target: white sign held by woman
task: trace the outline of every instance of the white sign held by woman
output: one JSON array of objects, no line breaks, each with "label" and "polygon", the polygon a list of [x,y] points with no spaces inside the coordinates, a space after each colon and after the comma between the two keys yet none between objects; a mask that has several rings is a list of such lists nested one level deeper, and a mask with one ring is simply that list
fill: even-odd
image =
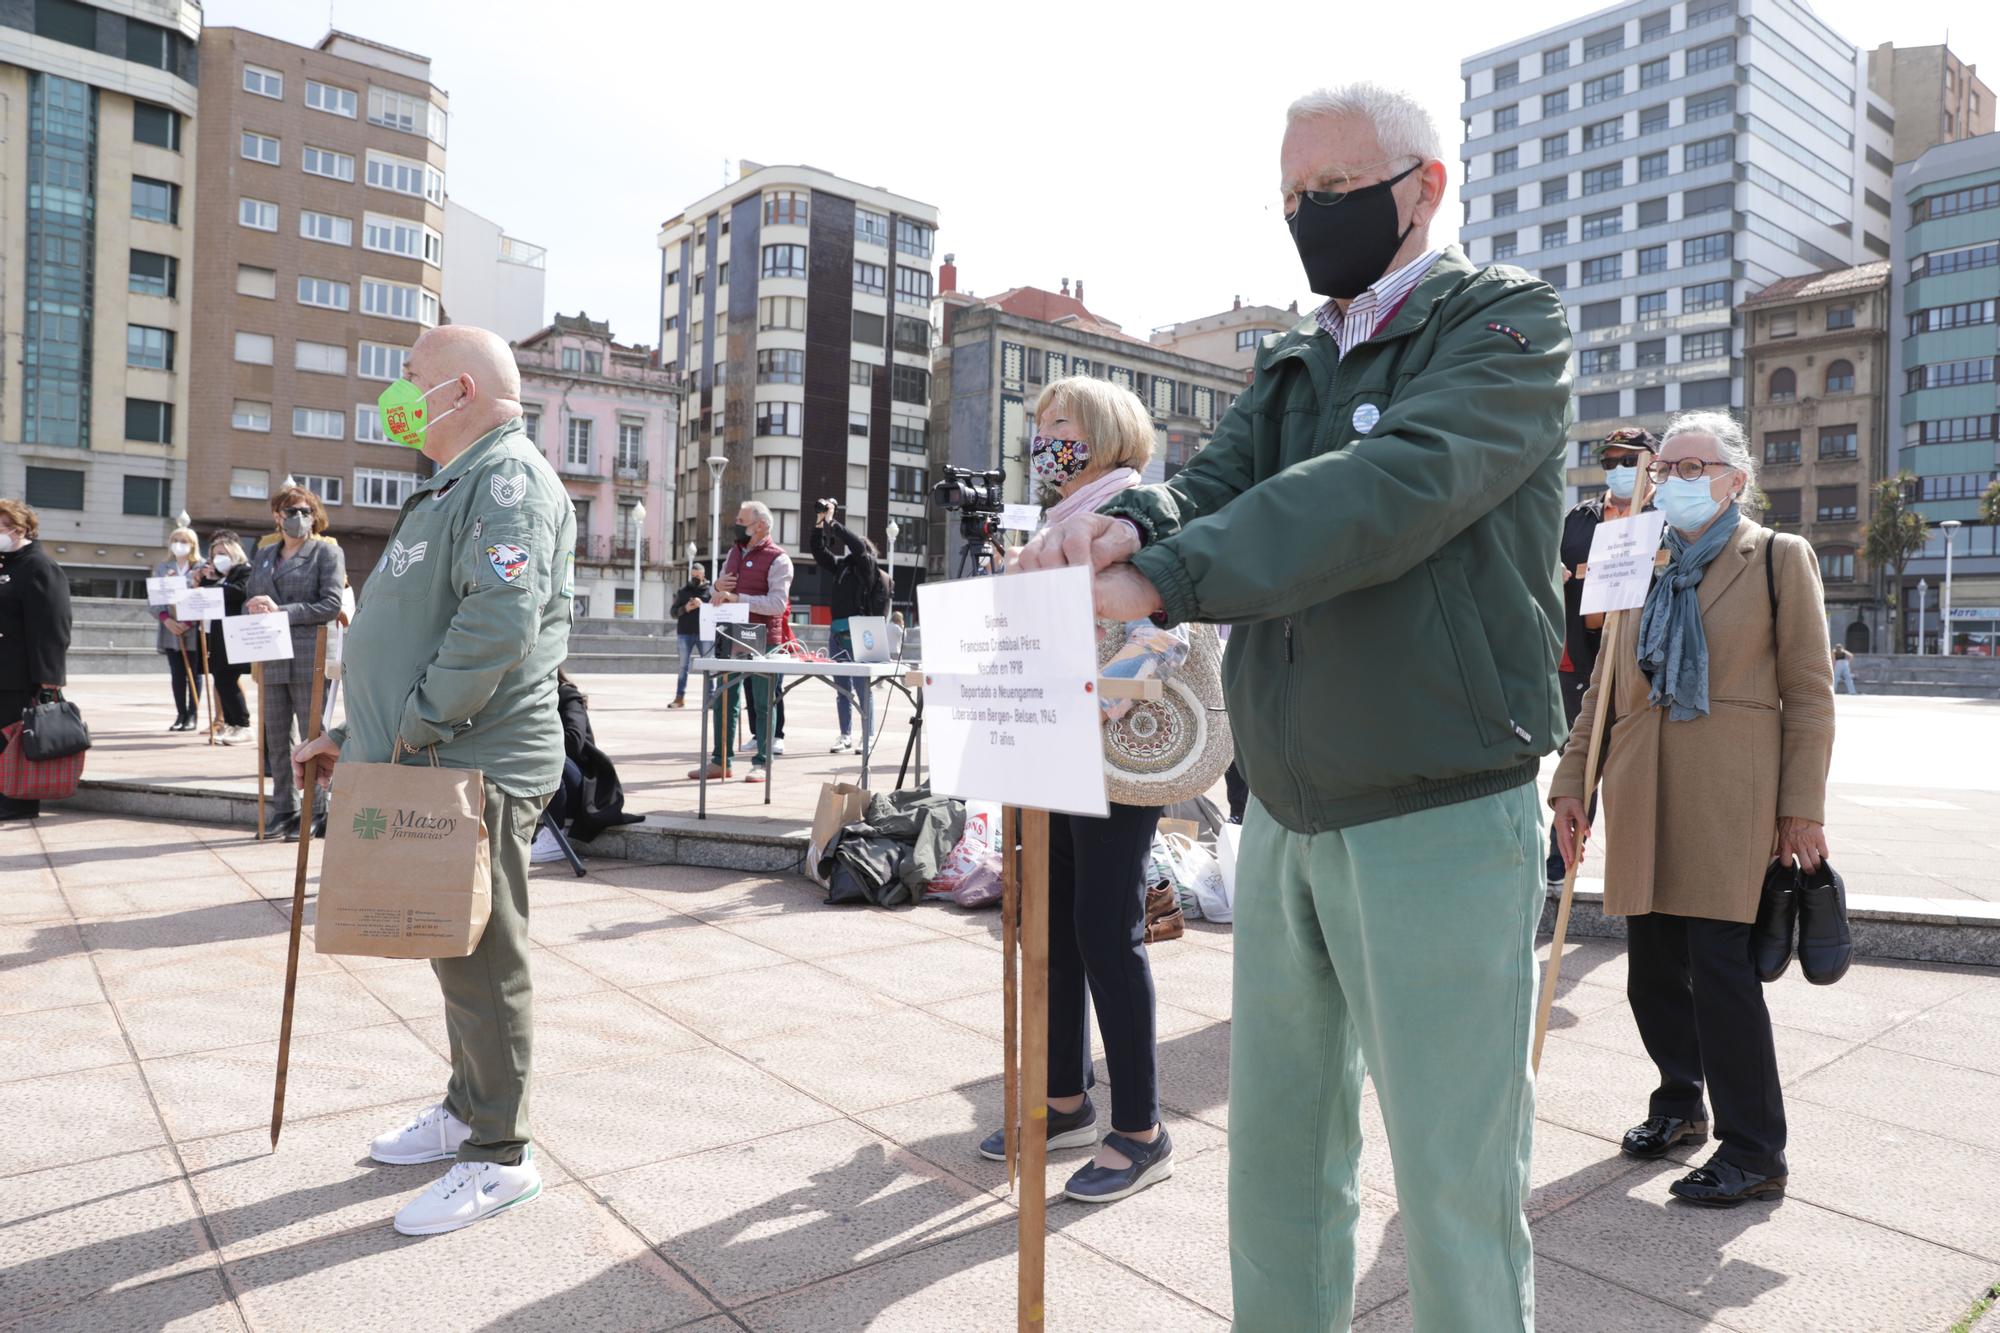
[{"label": "white sign held by woman", "polygon": [[245,664],[264,661],[288,660],[294,657],[289,618],[284,612],[224,616],[221,622],[223,637],[229,661],[233,664]]},{"label": "white sign held by woman", "polygon": [[178,595],[187,590],[186,576],[175,573],[162,576],[150,577],[146,579],[149,606],[171,606]]},{"label": "white sign held by woman", "polygon": [[1581,600],[1581,613],[1588,615],[1642,607],[1652,578],[1665,520],[1661,511],[1646,511],[1631,517],[1601,522],[1593,536]]},{"label": "white sign held by woman", "polygon": [[189,623],[221,619],[226,615],[226,610],[223,590],[219,587],[184,590],[176,595],[173,602],[173,614],[176,619]]}]

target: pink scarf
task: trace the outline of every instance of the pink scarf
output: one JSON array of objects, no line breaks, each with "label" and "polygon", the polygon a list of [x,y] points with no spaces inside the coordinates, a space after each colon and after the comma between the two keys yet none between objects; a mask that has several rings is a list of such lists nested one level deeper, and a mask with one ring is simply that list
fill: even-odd
[{"label": "pink scarf", "polygon": [[1140,473],[1128,467],[1119,467],[1111,470],[1068,495],[1047,511],[1044,522],[1045,526],[1079,513],[1094,512],[1099,506],[1118,493],[1141,483]]}]

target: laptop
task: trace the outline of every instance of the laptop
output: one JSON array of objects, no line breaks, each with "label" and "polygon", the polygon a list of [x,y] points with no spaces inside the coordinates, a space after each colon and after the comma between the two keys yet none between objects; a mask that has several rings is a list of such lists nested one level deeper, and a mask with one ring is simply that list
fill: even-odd
[{"label": "laptop", "polygon": [[883,616],[858,616],[849,618],[849,633],[854,661],[858,663],[889,663],[893,656],[890,622]]}]

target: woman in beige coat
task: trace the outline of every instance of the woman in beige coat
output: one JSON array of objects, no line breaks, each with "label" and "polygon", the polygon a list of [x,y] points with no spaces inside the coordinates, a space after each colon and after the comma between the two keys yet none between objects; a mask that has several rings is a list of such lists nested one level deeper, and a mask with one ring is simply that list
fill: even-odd
[{"label": "woman in beige coat", "polygon": [[1726,413],[1683,413],[1669,428],[1650,470],[1667,523],[1668,564],[1657,575],[1642,612],[1626,614],[1616,652],[1606,643],[1552,785],[1550,800],[1566,857],[1580,857],[1586,830],[1584,772],[1600,690],[1611,691],[1602,796],[1607,822],[1605,912],[1628,917],[1628,998],[1643,1040],[1662,1077],[1645,1121],[1623,1136],[1626,1154],[1647,1159],[1709,1136],[1703,1089],[1714,1104],[1719,1148],[1708,1163],[1671,1186],[1674,1195],[1717,1207],[1783,1194],[1787,1176],[1784,1110],[1769,1016],[1752,962],[1750,937],[1764,877],[1774,857],[1814,870],[1826,856],[1824,797],[1834,729],[1831,667],[1817,562],[1807,541],[1765,529],[1737,507],[1754,482],[1755,466],[1739,426]]}]

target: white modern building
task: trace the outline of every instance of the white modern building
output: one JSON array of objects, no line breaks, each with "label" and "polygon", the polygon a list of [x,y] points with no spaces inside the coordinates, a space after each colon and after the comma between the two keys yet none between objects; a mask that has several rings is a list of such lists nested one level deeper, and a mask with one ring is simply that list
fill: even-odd
[{"label": "white modern building", "polygon": [[511,342],[523,339],[546,327],[546,249],[507,234],[501,226],[448,197],[445,206],[445,246],[443,251],[442,296],[444,316],[449,322],[487,328]]},{"label": "white modern building", "polygon": [[1677,409],[1745,407],[1739,302],[1778,279],[1890,257],[1893,111],[1868,89],[1867,56],[1796,0],[1640,0],[1606,9],[1464,59],[1463,242],[1473,262],[1513,262],[1558,286],[1568,304],[1575,345],[1576,441],[1594,440],[1619,423],[1659,428]]}]

